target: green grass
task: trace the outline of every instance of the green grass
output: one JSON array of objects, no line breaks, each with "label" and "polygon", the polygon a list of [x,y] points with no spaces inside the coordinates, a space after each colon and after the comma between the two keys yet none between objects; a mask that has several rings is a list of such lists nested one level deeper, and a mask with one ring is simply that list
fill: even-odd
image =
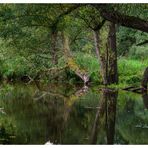
[{"label": "green grass", "polygon": [[123,58],[119,59],[118,63],[119,79],[119,85],[120,83],[125,84],[139,84],[141,81],[143,74],[143,73],[145,69],[148,65],[148,60],[138,60],[130,59]]},{"label": "green grass", "polygon": [[[133,59],[124,57],[121,57],[118,61],[119,82],[120,83],[116,86],[117,85],[111,85],[111,87],[123,87],[131,85],[140,85],[144,70],[148,65],[148,60]],[[44,66],[44,64],[39,64],[38,67],[34,66],[36,63],[29,63],[31,62],[25,60],[23,57],[19,56],[16,56],[10,59],[1,60],[0,63],[1,70],[0,73],[2,78],[9,78],[18,77],[18,78],[25,75],[29,75],[32,77],[33,77],[37,74],[38,68],[42,69]],[[92,82],[98,85],[102,84],[102,79],[100,73],[100,68],[98,60],[94,55],[86,54],[85,54],[81,52],[75,52],[74,55],[77,64],[81,67],[88,71],[91,81]],[[62,57],[59,63],[63,66],[65,63],[64,64]],[[73,78],[74,77],[70,78],[73,79]]]},{"label": "green grass", "polygon": [[[124,87],[128,85],[140,85],[143,74],[143,73],[145,69],[148,65],[148,60],[133,59],[124,57],[118,59],[118,65],[119,79],[119,83],[117,87]],[[77,63],[82,67],[86,69],[87,69],[92,81],[97,83],[102,81],[101,78],[100,72],[99,65],[97,58],[90,55],[85,55],[81,53],[76,53],[76,55],[75,55]],[[115,85],[111,85],[114,86],[115,88]]]},{"label": "green grass", "polygon": [[75,56],[76,61],[78,65],[81,65],[79,66],[87,70],[89,75],[91,79],[91,81],[99,83],[101,83],[101,79],[99,78],[101,78],[99,67],[99,63],[96,57],[92,56],[92,55],[80,53],[76,53]]}]

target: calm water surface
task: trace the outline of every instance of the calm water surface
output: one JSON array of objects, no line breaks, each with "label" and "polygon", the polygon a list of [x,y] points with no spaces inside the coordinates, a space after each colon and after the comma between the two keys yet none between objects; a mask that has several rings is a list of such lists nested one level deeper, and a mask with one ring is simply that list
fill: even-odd
[{"label": "calm water surface", "polygon": [[123,91],[113,91],[106,89],[100,89],[96,87],[87,88],[80,86],[74,86],[66,84],[47,84],[35,83],[33,84],[3,84],[0,88],[0,144],[46,144],[44,143],[53,144],[148,144],[148,94],[142,94],[144,95]]}]

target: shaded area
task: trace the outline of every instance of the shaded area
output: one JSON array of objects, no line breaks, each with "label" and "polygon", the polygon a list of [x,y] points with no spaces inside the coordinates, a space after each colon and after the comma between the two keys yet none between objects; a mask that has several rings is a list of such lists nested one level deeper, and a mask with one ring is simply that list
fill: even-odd
[{"label": "shaded area", "polygon": [[79,86],[74,86],[67,84],[62,85],[58,84],[48,84],[38,83],[38,86],[34,83],[28,85],[24,84],[14,84],[4,84],[1,86],[0,101],[0,144],[43,144],[47,143],[56,144],[147,144],[148,128],[147,94],[143,95],[122,91],[116,92],[118,91],[107,89],[99,89],[94,87],[90,88]]}]

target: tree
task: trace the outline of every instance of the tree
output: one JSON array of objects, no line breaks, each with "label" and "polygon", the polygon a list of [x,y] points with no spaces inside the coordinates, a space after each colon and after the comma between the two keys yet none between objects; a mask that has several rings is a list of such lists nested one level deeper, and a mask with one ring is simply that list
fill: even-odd
[{"label": "tree", "polygon": [[118,70],[117,65],[117,55],[116,40],[116,25],[114,23],[110,23],[109,26],[109,30],[108,41],[109,55],[108,59],[109,57],[108,62],[109,60],[108,76],[108,83],[110,84],[114,83],[118,83],[118,72],[117,68]]},{"label": "tree", "polygon": [[[52,66],[58,63],[58,57],[62,56],[60,55],[59,51],[62,51],[57,47],[61,47],[61,43],[59,40],[59,32],[66,28],[64,20],[65,17],[68,16],[74,20],[75,17],[79,17],[82,21],[79,22],[79,28],[82,28],[77,35],[73,27],[74,36],[69,29],[70,36],[78,37],[81,31],[88,32],[84,28],[91,29],[94,34],[94,39],[96,52],[100,65],[100,70],[102,74],[104,84],[118,83],[117,59],[116,38],[116,28],[115,28],[117,24],[146,32],[148,31],[148,23],[145,19],[146,15],[141,16],[143,17],[132,16],[135,11],[130,5],[117,5],[113,4],[109,5],[103,4],[59,4],[55,4],[43,5],[45,4],[38,5],[34,4],[28,5],[16,5],[2,4],[0,10],[1,32],[1,37],[7,39],[11,44],[20,49],[20,48],[29,50],[30,54],[33,51],[41,57],[45,57],[49,52],[49,59]],[[125,8],[132,8],[132,11],[129,11],[124,14]],[[145,7],[142,4],[138,10],[138,12]],[[42,51],[43,56],[39,55]],[[75,37],[73,40],[76,41]]]},{"label": "tree", "polygon": [[147,67],[144,72],[142,81],[141,86],[142,84],[143,91],[147,91],[147,87],[148,79],[148,67]]},{"label": "tree", "polygon": [[[140,30],[144,32],[148,32],[148,21],[142,19],[137,17],[125,15],[120,13],[117,11],[116,11],[112,8],[113,9],[109,8],[108,10],[107,5],[101,5],[103,6],[97,5],[92,5],[98,10],[99,10],[103,18],[116,24],[119,24],[126,27],[131,27],[131,28]],[[125,7],[127,7],[126,4]]]}]

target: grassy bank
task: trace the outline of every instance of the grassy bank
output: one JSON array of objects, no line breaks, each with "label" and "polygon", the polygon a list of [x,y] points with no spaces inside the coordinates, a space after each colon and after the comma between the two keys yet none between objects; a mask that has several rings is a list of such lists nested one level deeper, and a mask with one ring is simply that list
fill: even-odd
[{"label": "grassy bank", "polygon": [[[148,60],[146,59],[141,59],[143,60],[138,59],[134,59],[125,57],[122,57],[118,59],[118,64],[119,80],[119,84],[120,86],[135,85],[140,85],[143,74],[143,73],[145,69],[148,65]],[[87,55],[83,56],[81,54],[76,56],[77,62],[80,65],[88,70],[93,82],[101,82],[101,78],[100,73],[98,61],[96,58],[89,55]]]},{"label": "grassy bank", "polygon": [[[16,57],[11,58],[1,61],[0,62],[1,72],[0,70],[1,78],[4,79],[12,80],[14,79],[18,79],[25,75],[29,75],[30,77],[34,78],[40,70],[45,69],[44,65],[41,63],[38,64],[38,65],[32,61],[28,61],[24,58],[20,56],[16,56]],[[119,83],[120,86],[135,85],[140,85],[141,80],[144,70],[147,66],[148,64],[148,60],[144,59],[140,60],[141,59],[135,59],[123,57],[122,57],[118,59]],[[101,84],[102,81],[101,78],[98,61],[96,57],[89,54],[85,54],[78,52],[80,53],[75,53],[74,56],[78,65],[83,68],[87,70],[90,76],[91,80],[91,82],[98,84]],[[63,58],[62,57],[59,61],[59,65],[57,66],[61,67],[65,64],[63,60],[62,61]],[[70,78],[72,83],[76,81],[75,77],[74,75],[70,75]],[[48,68],[52,67],[54,65],[49,65]],[[40,78],[43,79],[44,79],[44,77]]]}]

